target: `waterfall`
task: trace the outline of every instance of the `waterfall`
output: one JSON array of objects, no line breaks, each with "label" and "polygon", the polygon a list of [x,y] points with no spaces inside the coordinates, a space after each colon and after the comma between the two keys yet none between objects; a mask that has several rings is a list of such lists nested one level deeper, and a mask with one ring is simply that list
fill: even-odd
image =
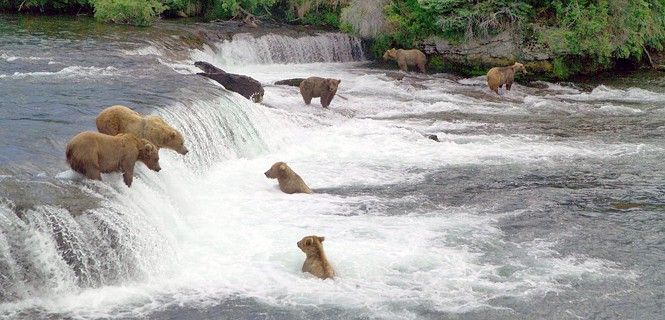
[{"label": "waterfall", "polygon": [[[359,38],[340,33],[323,33],[316,35],[305,36],[296,38],[284,35],[270,34],[256,38],[250,34],[235,34],[231,41],[224,41],[216,45],[214,49],[207,48],[214,52],[217,62],[223,65],[270,64],[306,63],[323,62],[346,62],[359,61],[363,59],[362,43]],[[199,59],[201,55],[194,54],[194,58]]]},{"label": "waterfall", "polygon": [[[120,173],[104,175],[102,183],[83,179],[70,179],[71,173],[63,173],[56,177],[43,178],[49,184],[61,190],[75,189],[77,196],[92,197],[100,202],[97,207],[79,212],[60,206],[36,203],[31,207],[18,206],[0,194],[0,303],[10,304],[33,298],[50,298],[94,288],[144,281],[156,277],[167,278],[181,257],[179,253],[188,250],[178,247],[179,240],[197,238],[188,231],[187,212],[196,211],[199,205],[188,201],[194,191],[190,190],[212,166],[230,159],[249,158],[268,152],[292,139],[292,127],[308,127],[316,120],[305,117],[297,118],[287,112],[250,102],[243,98],[213,87],[203,90],[184,87],[178,94],[182,97],[153,112],[162,117],[186,136],[190,153],[183,157],[169,150],[161,150],[162,172],[151,172],[141,163],[136,164],[135,179],[131,189],[124,187]],[[326,33],[296,38],[279,35],[267,35],[257,38],[244,34],[234,35],[233,40],[221,43],[214,49],[215,55],[230,64],[256,63],[254,64],[358,61],[363,59],[360,40],[344,34]],[[0,316],[15,315],[9,307]],[[195,59],[203,52],[194,50],[191,59]]]}]

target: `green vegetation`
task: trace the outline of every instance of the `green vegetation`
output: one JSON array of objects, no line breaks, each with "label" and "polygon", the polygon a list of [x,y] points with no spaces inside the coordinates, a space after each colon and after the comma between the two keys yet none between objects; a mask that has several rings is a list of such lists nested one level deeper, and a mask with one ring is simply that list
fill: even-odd
[{"label": "green vegetation", "polygon": [[[81,13],[94,14],[96,20],[143,26],[150,25],[163,14],[167,16],[197,16],[207,20],[239,18],[251,13],[265,20],[274,20],[297,24],[308,24],[334,27],[346,32],[363,31],[373,37],[371,53],[379,59],[385,50],[391,47],[409,48],[432,36],[443,38],[454,44],[459,44],[509,31],[515,39],[525,47],[531,45],[545,51],[551,58],[551,65],[540,68],[559,78],[565,78],[581,72],[610,68],[618,60],[641,61],[649,51],[663,51],[665,47],[665,0],[409,0],[376,0],[370,3],[364,0],[0,0],[0,11],[39,13]],[[434,64],[437,69],[448,62],[439,61]],[[354,18],[341,21],[343,8],[347,17]]]},{"label": "green vegetation", "polygon": [[298,24],[307,24],[331,26],[336,28],[340,27],[340,17],[342,5],[345,1],[335,0],[0,0],[0,11],[31,13],[94,13],[95,18],[100,21],[145,26],[151,25],[164,12],[176,13],[181,12],[187,15],[199,16],[208,20],[237,18],[249,13],[259,16],[275,17],[280,20]]},{"label": "green vegetation", "polygon": [[166,8],[163,4],[156,0],[90,0],[94,2],[95,18],[101,21],[111,22],[125,24],[131,24],[139,26],[148,26],[152,24]]},{"label": "green vegetation", "polygon": [[[388,34],[392,46],[411,47],[430,36],[442,37],[453,43],[459,43],[496,34],[508,30],[525,43],[533,41],[547,49],[553,57],[553,74],[563,79],[579,72],[585,72],[590,64],[595,70],[609,68],[618,59],[641,60],[646,50],[662,51],[665,44],[665,0],[474,0],[388,0],[385,10],[388,26]],[[585,61],[586,67],[569,61]]]}]

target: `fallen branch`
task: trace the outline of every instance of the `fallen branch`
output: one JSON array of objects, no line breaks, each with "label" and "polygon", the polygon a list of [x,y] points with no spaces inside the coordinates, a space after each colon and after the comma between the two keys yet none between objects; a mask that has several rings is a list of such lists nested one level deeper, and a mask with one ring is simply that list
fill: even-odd
[{"label": "fallen branch", "polygon": [[658,69],[658,67],[653,61],[650,54],[649,53],[645,46],[643,44],[643,49],[648,58],[650,64],[653,69]]}]

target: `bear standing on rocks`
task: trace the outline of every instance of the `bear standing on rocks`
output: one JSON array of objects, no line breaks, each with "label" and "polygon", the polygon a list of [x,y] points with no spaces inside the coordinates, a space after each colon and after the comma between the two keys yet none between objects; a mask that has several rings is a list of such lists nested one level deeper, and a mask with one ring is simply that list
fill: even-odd
[{"label": "bear standing on rocks", "polygon": [[140,138],[146,139],[159,148],[169,148],[183,155],[187,154],[188,150],[184,145],[184,140],[180,132],[167,124],[162,118],[155,116],[144,117],[127,107],[119,105],[115,105],[105,109],[96,117],[96,125],[99,132],[108,135],[116,135],[120,133],[130,133]]},{"label": "bear standing on rocks", "polygon": [[327,109],[335,95],[341,80],[316,77],[310,77],[299,83],[300,92],[304,100],[304,101],[308,106],[311,102],[312,98],[319,97],[321,98],[321,105]]},{"label": "bear standing on rocks", "polygon": [[129,187],[132,185],[134,168],[136,161],[142,161],[150,170],[160,171],[158,148],[146,139],[140,139],[132,134],[120,134],[112,136],[90,131],[86,131],[78,134],[70,140],[66,148],[66,158],[69,165],[73,170],[93,180],[101,180],[101,173],[122,172],[125,184]]},{"label": "bear standing on rocks", "polygon": [[516,62],[512,66],[502,67],[495,67],[490,69],[487,74],[487,82],[490,89],[498,94],[499,94],[498,89],[505,84],[506,86],[506,90],[510,91],[514,78],[516,72],[521,72],[524,74],[528,74],[523,64]]},{"label": "bear standing on rocks", "polygon": [[408,66],[416,66],[421,73],[426,73],[426,69],[427,59],[426,55],[421,51],[417,49],[412,49],[408,50],[391,48],[384,53],[383,57],[384,61],[391,60],[395,60],[401,70],[407,72],[408,70]]},{"label": "bear standing on rocks", "polygon": [[321,279],[333,278],[335,275],[334,271],[327,259],[323,250],[322,243],[326,238],[313,235],[312,236],[308,236],[297,242],[297,246],[306,254],[306,259],[302,267],[302,272],[308,272]]},{"label": "bear standing on rocks", "polygon": [[281,191],[288,194],[299,193],[312,193],[311,189],[307,186],[300,176],[291,169],[286,163],[282,162],[275,162],[269,170],[264,173],[267,178],[278,179],[279,186]]}]

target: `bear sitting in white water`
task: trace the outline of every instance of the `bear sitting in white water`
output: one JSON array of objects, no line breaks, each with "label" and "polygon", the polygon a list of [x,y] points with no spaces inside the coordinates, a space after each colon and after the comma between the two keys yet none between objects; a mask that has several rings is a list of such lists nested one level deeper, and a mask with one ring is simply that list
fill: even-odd
[{"label": "bear sitting in white water", "polygon": [[306,259],[301,269],[303,272],[307,272],[321,279],[333,278],[335,275],[334,271],[327,259],[323,250],[322,243],[326,238],[313,235],[305,237],[296,244],[306,255]]},{"label": "bear sitting in white water", "polygon": [[311,189],[306,185],[302,178],[289,167],[286,163],[282,162],[276,162],[269,170],[264,173],[266,177],[273,179],[278,179],[279,186],[281,191],[285,193],[291,194],[296,193],[312,193]]}]

